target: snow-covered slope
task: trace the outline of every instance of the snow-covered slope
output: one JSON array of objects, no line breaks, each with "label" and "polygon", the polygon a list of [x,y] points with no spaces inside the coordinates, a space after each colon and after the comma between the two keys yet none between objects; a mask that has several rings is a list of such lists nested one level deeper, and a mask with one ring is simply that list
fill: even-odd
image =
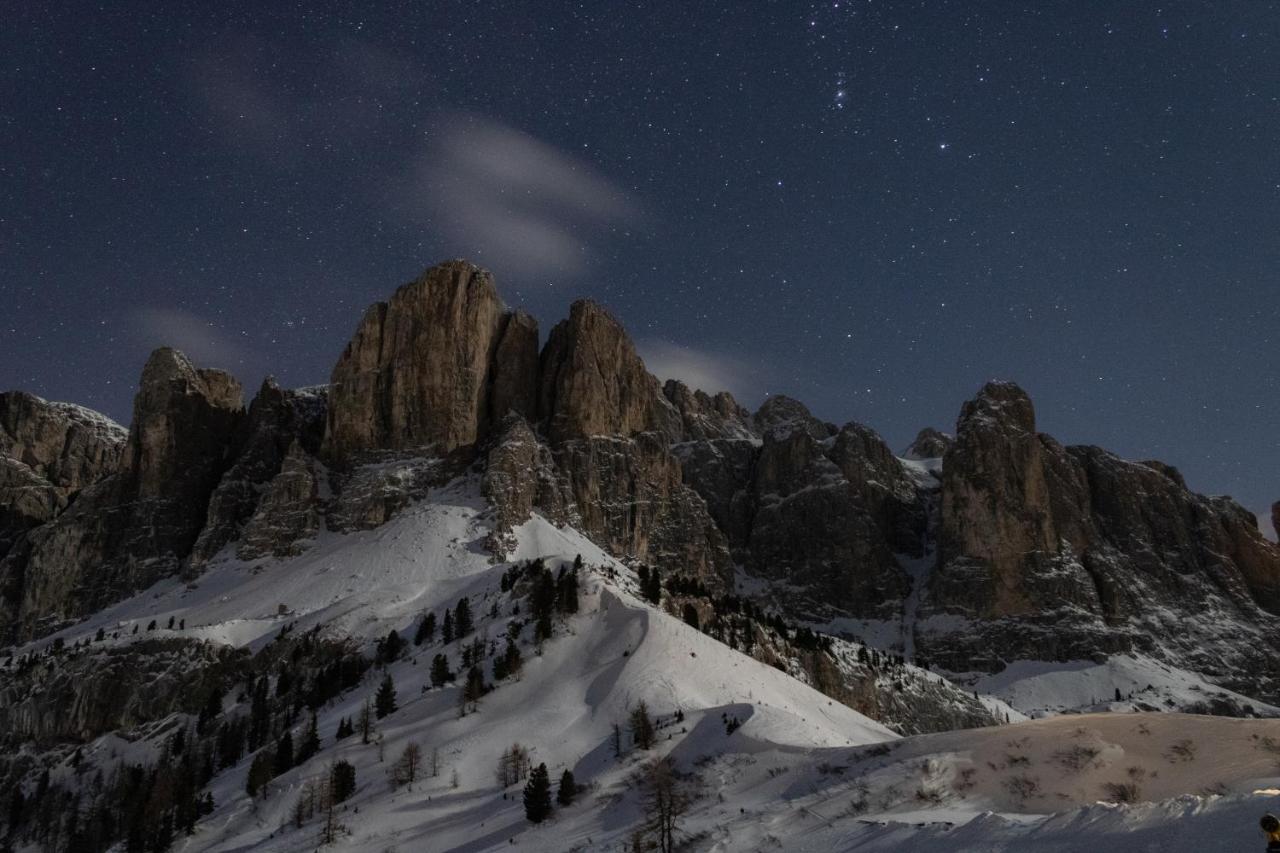
[{"label": "snow-covered slope", "polygon": [[[376,724],[371,742],[333,736],[341,720],[356,718],[382,676],[377,671],[318,711],[321,753],[270,781],[268,797],[252,799],[244,791],[250,756],[213,777],[214,810],[175,850],[315,850],[320,832],[319,817],[295,825],[294,808],[308,781],[323,778],[338,759],[356,768],[357,790],[338,815],[345,829],[331,849],[361,851],[622,850],[645,815],[634,778],[645,759],[670,754],[698,794],[679,826],[696,850],[890,850],[945,845],[952,850],[1069,850],[1084,839],[1100,849],[1133,849],[1121,837],[1150,837],[1165,850],[1241,849],[1223,839],[1260,802],[1249,793],[1280,781],[1280,724],[1270,721],[1153,714],[1070,715],[1000,727],[899,739],[886,728],[779,670],[739,653],[636,597],[634,574],[574,531],[535,516],[516,530],[515,562],[541,558],[554,570],[582,555],[580,612],[561,619],[551,640],[535,645],[528,624],[518,630],[526,663],[519,677],[498,682],[471,713],[459,714],[460,683],[431,687],[430,660],[442,652],[458,670],[459,643],[427,642],[386,667],[395,684],[399,708]],[[463,479],[435,492],[376,530],[344,535],[325,533],[300,557],[244,563],[225,554],[194,582],[166,581],[57,636],[69,647],[103,629],[106,644],[125,646],[141,638],[186,637],[262,650],[287,626],[296,635],[316,626],[323,636],[361,638],[367,651],[392,628],[409,637],[424,612],[442,613],[466,595],[476,616],[476,636],[497,642],[527,617],[527,600],[500,582],[513,563],[493,564],[483,548],[490,516],[473,480]],[[979,687],[1011,718],[1074,706],[1124,673],[1137,691],[1153,669],[1139,661],[1098,673],[1087,667],[1013,668]],[[585,789],[576,802],[537,827],[525,819],[518,786],[500,787],[495,774],[501,752],[518,742],[556,778],[567,768]],[[85,759],[150,760],[173,727],[158,723],[123,737],[107,734],[84,750]],[[633,748],[626,734],[628,713],[644,701],[659,725],[653,750]],[[409,743],[421,746],[427,769],[413,785],[390,786],[388,772]],[[225,713],[247,714],[249,699],[231,694]],[[1099,799],[1159,800],[1130,807],[1092,805]],[[1192,827],[1181,837],[1162,828],[1174,818]],[[54,774],[64,784],[77,774],[66,764]],[[622,755],[614,754],[614,725],[622,727]],[[1161,686],[1178,685],[1175,672]]]}]

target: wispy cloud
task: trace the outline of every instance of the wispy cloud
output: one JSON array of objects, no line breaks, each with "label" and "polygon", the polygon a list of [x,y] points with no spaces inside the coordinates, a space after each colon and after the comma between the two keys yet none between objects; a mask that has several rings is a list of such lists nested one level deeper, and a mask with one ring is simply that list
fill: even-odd
[{"label": "wispy cloud", "polygon": [[763,398],[768,388],[768,372],[757,365],[733,355],[701,350],[659,339],[650,338],[637,341],[637,348],[649,371],[661,380],[676,379],[695,389],[711,394],[727,390],[743,405],[754,406]]},{"label": "wispy cloud", "polygon": [[150,349],[167,346],[180,350],[200,367],[216,367],[240,373],[246,368],[258,366],[262,360],[252,347],[219,329],[210,321],[186,310],[170,308],[144,308],[135,312],[131,318],[134,335],[139,343]]},{"label": "wispy cloud", "polygon": [[396,181],[392,194],[406,214],[445,238],[450,253],[473,258],[510,276],[579,275],[587,269],[593,242],[611,229],[641,227],[645,215],[636,201],[585,162],[510,126],[471,113],[443,116],[428,147]]},{"label": "wispy cloud", "polygon": [[1264,536],[1274,541],[1280,540],[1280,532],[1274,527],[1272,517],[1272,512],[1270,507],[1265,507],[1255,511],[1259,526]]}]

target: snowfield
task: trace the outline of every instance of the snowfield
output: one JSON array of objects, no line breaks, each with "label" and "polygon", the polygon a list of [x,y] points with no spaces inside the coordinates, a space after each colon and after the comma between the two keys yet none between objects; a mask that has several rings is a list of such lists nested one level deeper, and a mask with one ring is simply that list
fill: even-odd
[{"label": "snowfield", "polygon": [[[408,639],[423,612],[442,613],[468,595],[480,637],[503,642],[518,601],[498,586],[511,562],[542,557],[553,570],[583,556],[581,610],[561,622],[539,653],[525,633],[523,673],[496,685],[473,712],[459,716],[460,682],[433,689],[429,676],[431,658],[445,651],[458,669],[458,644],[427,643],[387,667],[396,687],[398,710],[378,722],[373,743],[333,738],[340,719],[357,717],[382,675],[377,670],[318,713],[321,753],[271,782],[269,797],[251,801],[244,791],[249,756],[210,783],[216,810],[174,848],[183,851],[316,850],[319,817],[296,829],[292,809],[304,785],[342,758],[356,767],[357,791],[340,813],[346,831],[330,849],[357,851],[621,851],[644,814],[633,778],[644,760],[668,753],[689,776],[697,797],[679,826],[692,851],[996,850],[1236,851],[1262,848],[1256,820],[1265,809],[1280,810],[1280,784],[1280,722],[1175,714],[1059,714],[1092,704],[1101,710],[1132,711],[1143,696],[1205,697],[1218,689],[1142,659],[1052,665],[1021,663],[975,684],[992,706],[1043,718],[1000,727],[905,738],[777,670],[738,653],[636,597],[634,573],[575,532],[536,516],[517,530],[513,561],[493,564],[483,547],[490,520],[476,481],[464,478],[374,530],[345,535],[324,532],[299,558],[242,562],[225,552],[194,582],[166,581],[58,635],[69,644],[104,629],[110,642],[131,643],[135,625],[186,623],[175,635],[259,649],[286,626],[361,637],[369,645],[393,628]],[[585,789],[576,802],[537,827],[525,820],[519,785],[501,788],[495,774],[501,753],[515,742],[524,745],[555,781],[567,767]],[[614,754],[614,728],[643,700],[659,726],[655,748]],[[411,741],[437,760],[416,783],[392,790],[387,771]],[[110,734],[86,749],[86,755],[141,756],[166,728],[155,724],[135,743]]]}]

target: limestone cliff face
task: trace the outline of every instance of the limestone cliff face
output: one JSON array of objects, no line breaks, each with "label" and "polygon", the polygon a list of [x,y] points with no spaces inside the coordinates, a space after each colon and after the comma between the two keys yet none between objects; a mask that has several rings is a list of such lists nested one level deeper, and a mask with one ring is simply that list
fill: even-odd
[{"label": "limestone cliff face", "polygon": [[134,418],[117,472],[82,491],[67,511],[27,534],[0,566],[8,594],[0,630],[30,637],[173,573],[191,550],[203,526],[209,496],[238,451],[245,416],[238,382],[222,371],[197,369],[176,350],[162,349],[152,354],[144,369],[134,407]]},{"label": "limestone cliff face", "polygon": [[21,463],[58,490],[63,498],[69,497],[114,471],[118,466],[127,435],[126,430],[104,416],[75,405],[49,402],[23,391],[0,393],[0,457]]},{"label": "limestone cliff face", "polygon": [[657,379],[647,372],[628,335],[611,315],[593,302],[581,300],[572,305],[569,318],[554,326],[541,356],[541,375],[539,387],[539,416],[545,421],[547,435],[552,443],[595,436],[614,435],[628,436],[643,432],[658,432],[669,442],[677,440],[681,433],[680,416],[661,393]]},{"label": "limestone cliff face", "polygon": [[684,383],[677,380],[668,380],[662,387],[663,395],[679,413],[681,421],[681,440],[685,442],[697,442],[721,439],[749,439],[755,437],[750,412],[738,404],[731,394],[722,391],[712,396],[700,390],[691,390]]},{"label": "limestone cliff face", "polygon": [[[192,570],[198,570],[225,546],[238,538],[244,525],[255,512],[273,480],[281,471],[287,455],[297,455],[299,463],[312,468],[324,433],[327,395],[326,388],[295,390],[282,389],[273,378],[267,377],[250,406],[243,446],[233,465],[227,470],[210,496],[204,526],[193,548],[190,561]],[[280,548],[288,551],[291,546],[281,543]]]},{"label": "limestone cliff face", "polygon": [[56,657],[56,666],[39,666],[9,675],[0,687],[0,729],[10,736],[40,745],[63,741],[85,742],[104,733],[156,720],[176,711],[198,712],[210,692],[224,692],[237,677],[249,671],[247,652],[173,637],[143,640],[127,646],[101,646],[65,651]]},{"label": "limestone cliff face", "polygon": [[1021,389],[1009,383],[989,383],[975,399],[965,404],[960,416],[956,442],[947,454],[943,470],[942,517],[939,550],[942,565],[963,559],[978,561],[990,567],[988,600],[985,615],[996,617],[1029,611],[1034,606],[1023,584],[1026,564],[1050,558],[1057,550],[1058,538],[1051,509],[1042,442],[1035,430],[1035,417],[1031,401]]},{"label": "limestone cliff face", "polygon": [[54,519],[80,491],[114,472],[119,464],[127,433],[123,428],[98,413],[65,403],[52,403],[30,394],[15,391],[0,393],[0,559],[6,554],[28,530]]},{"label": "limestone cliff face", "polygon": [[944,460],[938,559],[922,614],[963,618],[954,629],[929,630],[917,640],[931,657],[958,666],[993,669],[1018,658],[1069,659],[1133,650],[1157,655],[1233,683],[1280,692],[1280,595],[1280,548],[1263,538],[1252,515],[1227,498],[1211,498],[1192,493],[1176,470],[1162,463],[1126,461],[1097,447],[1066,447],[1036,431],[1031,401],[1014,385],[993,382],[962,410],[955,444]]},{"label": "limestone cliff face", "polygon": [[325,454],[338,463],[349,462],[358,451],[430,448],[442,454],[474,445],[489,435],[494,422],[511,408],[531,417],[533,367],[537,362],[537,328],[531,317],[506,313],[489,272],[463,261],[450,261],[427,270],[420,278],[398,289],[389,302],[375,304],[367,312],[334,369],[330,389]]}]

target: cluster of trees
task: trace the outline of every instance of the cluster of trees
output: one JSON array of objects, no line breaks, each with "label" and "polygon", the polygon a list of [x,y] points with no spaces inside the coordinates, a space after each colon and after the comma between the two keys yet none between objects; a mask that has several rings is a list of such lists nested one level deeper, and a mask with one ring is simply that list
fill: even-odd
[{"label": "cluster of trees", "polygon": [[534,622],[534,640],[540,643],[550,638],[553,632],[553,619],[556,614],[570,615],[579,612],[579,584],[578,573],[583,563],[579,554],[571,568],[561,567],[555,576],[540,558],[525,566],[524,575],[530,584],[528,597],[531,614]]},{"label": "cluster of trees", "polygon": [[661,602],[662,582],[661,571],[643,564],[637,570],[641,596],[647,601],[653,604],[657,604]]},{"label": "cluster of trees", "polygon": [[[196,821],[214,809],[213,797],[204,789],[213,775],[212,744],[206,739],[193,740],[183,728],[166,740],[156,764],[120,764],[107,776],[101,769],[81,784],[66,786],[51,781],[49,771],[44,769],[29,795],[18,785],[9,793],[5,850],[32,844],[46,850],[68,850],[100,853],[115,848],[130,853],[164,853],[179,836],[193,834]],[[70,762],[78,766],[80,753],[77,749]]]},{"label": "cluster of trees", "polygon": [[322,777],[310,779],[304,784],[294,805],[292,817],[295,828],[301,828],[317,814],[323,816],[318,840],[322,844],[333,843],[347,828],[340,822],[338,806],[352,795],[356,789],[356,768],[344,759],[330,765],[327,771]]},{"label": "cluster of trees", "polygon": [[[523,802],[527,819],[534,824],[541,823],[549,818],[553,812],[550,775],[545,763],[541,763],[528,772],[528,779],[523,792]],[[570,769],[565,769],[560,777],[555,798],[560,807],[567,807],[573,803],[578,793],[578,786]]]}]

